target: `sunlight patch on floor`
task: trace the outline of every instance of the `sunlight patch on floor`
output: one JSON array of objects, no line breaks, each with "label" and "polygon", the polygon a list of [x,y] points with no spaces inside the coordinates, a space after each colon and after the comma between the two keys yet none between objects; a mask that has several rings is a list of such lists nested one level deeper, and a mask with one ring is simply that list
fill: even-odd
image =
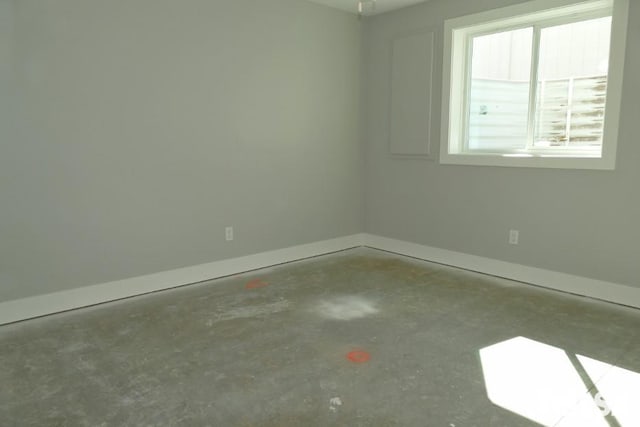
[{"label": "sunlight patch on floor", "polygon": [[[609,422],[604,425],[614,427],[633,427],[640,426],[640,374],[623,368],[583,356],[577,356],[588,375],[596,381],[595,396],[584,396],[579,405],[565,418],[556,427],[588,427],[602,425],[593,423],[596,418],[602,419],[605,414]],[[598,411],[595,415],[591,413],[589,401],[595,401],[598,407]]]},{"label": "sunlight patch on floor", "polygon": [[[480,354],[488,398],[495,404],[547,427],[551,427],[576,405],[587,392],[587,389],[564,350],[523,337],[518,337],[481,349]],[[605,422],[602,427],[608,427]]]},{"label": "sunlight patch on floor", "polygon": [[523,337],[518,337],[481,349],[480,355],[488,398],[495,404],[501,407],[547,427],[636,427],[640,425],[640,374],[614,365],[584,356],[571,354],[560,348]]}]

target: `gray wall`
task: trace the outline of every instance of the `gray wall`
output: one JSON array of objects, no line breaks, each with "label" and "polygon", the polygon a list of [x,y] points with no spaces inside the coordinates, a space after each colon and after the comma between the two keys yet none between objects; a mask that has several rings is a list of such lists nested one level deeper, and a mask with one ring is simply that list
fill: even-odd
[{"label": "gray wall", "polygon": [[[439,151],[443,21],[449,18],[516,3],[508,0],[432,0],[431,2],[367,20],[364,28],[365,52],[364,62],[367,72],[365,115],[367,148],[366,153],[366,232],[451,250],[640,287],[640,189],[640,147],[637,130],[640,111],[640,2],[631,0],[618,160],[616,171],[597,171],[457,166],[440,165],[437,160]],[[391,40],[397,36],[423,29],[436,29],[437,39],[434,102],[431,138],[434,160],[393,158],[388,154],[389,116],[390,54]],[[507,242],[509,228],[520,229],[520,246],[509,246]]]},{"label": "gray wall", "polygon": [[[300,0],[0,0],[0,94],[13,87],[17,96],[0,98],[0,113],[6,121],[9,107],[18,119],[1,122],[0,301],[110,281],[362,232],[362,156],[360,142],[360,25],[355,16]],[[236,241],[224,242],[224,226],[235,226]]]},{"label": "gray wall", "polygon": [[[447,166],[437,164],[443,19],[518,2],[514,0],[439,0],[365,20],[363,49],[360,23],[351,15],[299,0],[0,0],[0,302],[264,251],[360,232],[363,225],[368,232],[438,247],[636,286],[640,271],[638,262],[640,145],[635,142],[634,122],[640,114],[640,4],[632,0],[617,170],[613,172]],[[391,39],[421,29],[436,29],[436,59],[431,137],[433,160],[391,157],[388,152]],[[508,228],[521,230],[521,245],[507,245]],[[224,242],[223,228],[233,224],[237,240]],[[361,139],[367,142],[363,157]]]}]

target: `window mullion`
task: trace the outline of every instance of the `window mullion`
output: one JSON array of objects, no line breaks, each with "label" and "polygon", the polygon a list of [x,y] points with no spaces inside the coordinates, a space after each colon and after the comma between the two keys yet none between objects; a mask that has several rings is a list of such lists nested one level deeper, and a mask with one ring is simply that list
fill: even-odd
[{"label": "window mullion", "polygon": [[530,150],[534,148],[536,113],[538,86],[539,64],[540,41],[541,27],[537,25],[533,27],[533,40],[530,77],[529,98],[528,124],[527,133],[526,149]]},{"label": "window mullion", "polygon": [[462,120],[464,132],[463,139],[463,151],[467,152],[469,151],[470,135],[469,125],[470,121],[470,108],[472,73],[473,45],[473,36],[469,35],[466,39],[466,45],[465,50],[466,54],[464,76],[465,74],[464,99],[464,105],[465,107]]}]

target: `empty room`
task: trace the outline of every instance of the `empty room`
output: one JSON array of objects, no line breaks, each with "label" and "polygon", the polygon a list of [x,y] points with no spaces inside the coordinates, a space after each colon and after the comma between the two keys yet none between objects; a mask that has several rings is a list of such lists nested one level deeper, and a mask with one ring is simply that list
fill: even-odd
[{"label": "empty room", "polygon": [[0,0],[0,426],[263,426],[640,427],[640,151],[634,120],[640,118],[640,0]]}]

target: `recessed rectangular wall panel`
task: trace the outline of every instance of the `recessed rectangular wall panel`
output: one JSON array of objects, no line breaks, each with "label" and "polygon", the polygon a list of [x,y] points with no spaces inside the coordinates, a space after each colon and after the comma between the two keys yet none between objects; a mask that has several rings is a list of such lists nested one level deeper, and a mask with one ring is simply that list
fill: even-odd
[{"label": "recessed rectangular wall panel", "polygon": [[389,149],[391,154],[426,156],[430,155],[430,137],[433,62],[434,32],[425,32],[397,38],[393,41],[392,50],[390,119],[390,136]]}]

